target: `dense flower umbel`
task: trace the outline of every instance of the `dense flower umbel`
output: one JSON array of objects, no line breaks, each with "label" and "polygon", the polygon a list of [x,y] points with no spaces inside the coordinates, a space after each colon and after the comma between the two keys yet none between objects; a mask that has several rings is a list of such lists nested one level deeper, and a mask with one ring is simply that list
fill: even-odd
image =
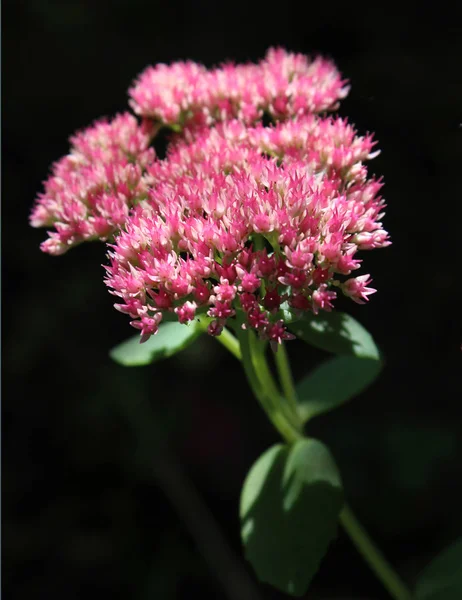
[{"label": "dense flower umbel", "polygon": [[33,227],[54,227],[54,231],[49,232],[49,239],[42,244],[41,249],[57,256],[84,240],[100,239],[105,240],[125,223],[130,207],[140,199],[146,197],[147,191],[142,175],[145,169],[154,159],[154,151],[148,147],[150,139],[147,129],[139,126],[135,117],[127,113],[117,116],[110,122],[102,120],[71,138],[71,152],[54,164],[52,174],[45,184],[45,191],[38,196],[30,221]]},{"label": "dense flower umbel", "polygon": [[186,124],[196,124],[210,126],[216,122],[237,118],[248,125],[262,118],[265,112],[276,120],[335,109],[339,100],[346,96],[349,89],[332,62],[319,57],[311,61],[306,56],[272,48],[258,64],[225,64],[218,68],[208,70],[201,65],[191,62],[177,62],[170,65],[162,64],[148,68],[138,77],[130,91],[130,103],[136,114],[147,117],[166,125],[179,126]]},{"label": "dense flower umbel", "polygon": [[[290,159],[268,157],[246,139],[237,143],[215,130],[197,140],[191,145],[179,144],[166,160],[152,165],[147,176],[151,178],[148,199],[137,206],[112,248],[106,283],[124,301],[115,307],[133,317],[132,325],[141,330],[143,341],[156,332],[164,313],[175,313],[180,322],[187,322],[203,312],[213,319],[209,332],[215,336],[239,310],[247,325],[256,330],[262,338],[277,342],[288,337],[282,318],[281,306],[284,302],[297,311],[331,310],[337,289],[361,304],[374,290],[368,287],[369,276],[347,277],[361,265],[356,250],[388,245],[387,236],[378,220],[382,216],[383,202],[376,195],[380,187],[378,182],[345,178],[342,164],[338,171],[320,166],[315,170],[310,162]],[[364,142],[364,152],[370,149],[370,142]]]},{"label": "dense flower umbel", "polygon": [[147,170],[153,177],[151,182],[173,173],[187,172],[194,173],[198,168],[202,172],[206,169],[227,169],[238,160],[243,165],[247,160],[246,155],[247,149],[256,149],[260,152],[285,162],[296,161],[304,162],[312,173],[322,172],[328,177],[334,175],[341,178],[345,185],[350,185],[354,182],[364,182],[367,174],[366,167],[361,163],[376,156],[379,152],[371,152],[375,144],[370,134],[363,137],[357,136],[354,128],[343,119],[323,118],[313,115],[266,126],[258,124],[254,127],[249,127],[236,120],[220,124],[212,129],[185,129],[184,135],[169,147],[169,160],[153,163]]},{"label": "dense flower umbel", "polygon": [[[380,221],[385,204],[379,195],[382,183],[368,177],[365,162],[375,155],[372,135],[360,136],[346,120],[319,115],[334,109],[349,90],[333,64],[321,58],[312,59],[280,49],[270,49],[262,61],[243,65],[226,64],[211,70],[190,61],[147,68],[129,91],[131,108],[144,119],[141,126],[128,112],[110,121],[101,120],[71,139],[71,153],[57,162],[31,214],[31,225],[53,227],[41,249],[56,255],[85,240],[111,240],[106,280],[111,293],[122,299],[114,306],[132,318],[131,324],[141,331],[141,342],[148,339],[166,316],[185,324],[199,315],[209,316],[209,334],[218,336],[226,324],[235,319],[275,344],[291,337],[284,322],[287,307],[294,313],[330,311],[339,291],[361,304],[374,292],[369,275],[353,276],[361,262],[356,252],[385,246],[390,243]],[[174,131],[165,160],[156,160],[150,142],[161,125],[170,126]],[[273,123],[269,127],[262,124],[264,115]]]}]

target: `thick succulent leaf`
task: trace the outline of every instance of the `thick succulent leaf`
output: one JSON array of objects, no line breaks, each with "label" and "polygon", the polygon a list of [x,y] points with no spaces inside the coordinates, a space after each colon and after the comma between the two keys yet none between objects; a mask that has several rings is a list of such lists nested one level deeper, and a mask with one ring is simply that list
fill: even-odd
[{"label": "thick succulent leaf", "polygon": [[338,356],[324,362],[305,377],[297,386],[297,395],[299,402],[300,416],[304,422],[314,416],[327,412],[348,401],[359,394],[372,383],[381,371],[382,365],[379,360],[357,358],[353,356]]},{"label": "thick succulent leaf", "polygon": [[301,320],[288,324],[289,328],[297,337],[314,346],[335,354],[344,354],[376,360],[380,360],[380,353],[370,333],[355,319],[345,313],[333,311],[320,313],[318,315],[308,314]]},{"label": "thick succulent leaf", "polygon": [[150,364],[156,361],[170,357],[179,352],[188,346],[200,335],[203,330],[200,323],[193,321],[188,324],[181,324],[177,322],[171,322],[161,323],[158,332],[141,345],[140,340],[140,336],[138,335],[132,337],[115,347],[110,351],[111,358],[116,362],[124,366],[141,366]]},{"label": "thick succulent leaf", "polygon": [[328,449],[319,441],[312,439],[302,439],[290,446],[279,444],[269,449],[258,459],[249,472],[242,490],[240,511],[242,528],[241,532],[246,556],[252,565],[259,579],[290,595],[301,596],[306,592],[330,543],[336,534],[339,514],[343,504],[343,494],[339,473]]}]

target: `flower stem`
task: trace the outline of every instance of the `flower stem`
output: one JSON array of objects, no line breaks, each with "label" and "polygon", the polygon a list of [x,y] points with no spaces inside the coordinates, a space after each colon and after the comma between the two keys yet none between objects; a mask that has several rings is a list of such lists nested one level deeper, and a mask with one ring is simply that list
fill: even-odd
[{"label": "flower stem", "polygon": [[[217,341],[221,343],[233,356],[239,360],[242,360],[242,356],[238,339],[227,329],[224,327],[220,335],[216,337]],[[212,320],[212,319],[205,315],[201,315],[197,319],[204,331],[206,331],[208,326]]]},{"label": "flower stem", "polygon": [[275,354],[275,360],[281,384],[283,392],[293,411],[296,413],[298,412],[297,396],[286,349],[285,344],[281,342]]},{"label": "flower stem", "polygon": [[340,516],[341,523],[359,552],[366,561],[392,597],[396,600],[411,600],[413,596],[377,547],[375,545],[365,530],[359,522],[349,507],[345,505]]},{"label": "flower stem", "polygon": [[264,390],[268,393],[273,411],[277,418],[282,421],[296,433],[292,441],[303,437],[303,424],[299,416],[297,408],[294,410],[291,405],[287,404],[281,394],[273,377],[265,354],[266,348],[266,343],[263,343],[254,335],[249,332],[250,349],[256,372],[260,380]]},{"label": "flower stem", "polygon": [[216,337],[217,341],[221,343],[224,347],[230,351],[233,356],[239,360],[242,360],[242,356],[239,342],[237,339],[228,329],[224,328],[219,336]]},{"label": "flower stem", "polygon": [[255,338],[255,334],[249,330],[237,329],[242,355],[242,363],[248,380],[253,392],[272,423],[286,441],[290,444],[303,437],[301,425],[292,418],[283,410],[284,405],[281,401],[280,394],[272,377],[264,355],[265,345]]}]

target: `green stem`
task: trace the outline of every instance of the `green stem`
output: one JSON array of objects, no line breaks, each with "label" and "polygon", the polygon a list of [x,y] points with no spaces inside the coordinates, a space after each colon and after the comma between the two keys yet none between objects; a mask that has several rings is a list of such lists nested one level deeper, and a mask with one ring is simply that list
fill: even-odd
[{"label": "green stem", "polygon": [[249,340],[251,355],[252,355],[256,371],[264,388],[268,392],[273,409],[277,413],[281,413],[281,418],[284,418],[291,427],[298,432],[297,439],[302,437],[303,428],[303,424],[299,416],[297,407],[294,408],[289,404],[285,400],[282,396],[274,379],[271,373],[265,353],[267,344],[262,342],[253,334],[249,333]]},{"label": "green stem", "polygon": [[292,409],[296,413],[298,413],[298,409],[297,396],[286,349],[285,344],[281,342],[275,354],[275,360],[283,392]]},{"label": "green stem", "polygon": [[220,335],[216,338],[218,342],[220,342],[226,349],[230,351],[233,356],[239,360],[242,360],[242,356],[239,342],[237,339],[228,329],[224,328]]},{"label": "green stem", "polygon": [[[242,356],[238,339],[231,333],[228,329],[224,328],[219,336],[216,337],[217,341],[221,343],[233,356],[239,360],[242,360]],[[205,315],[200,315],[197,319],[201,326],[204,331],[207,331],[208,325],[213,320]]]},{"label": "green stem", "polygon": [[238,329],[238,334],[242,355],[242,363],[249,382],[253,392],[272,423],[275,427],[286,440],[291,443],[303,437],[301,427],[286,415],[282,409],[283,405],[278,391],[270,372],[264,356],[264,350],[265,346],[260,341],[255,339],[255,334],[249,330]]},{"label": "green stem", "polygon": [[[278,412],[282,411],[283,415],[293,429],[301,432],[303,427],[303,423],[299,415],[292,378],[285,348],[283,348],[283,356],[285,359],[285,364],[286,380],[291,380],[293,392],[288,404],[282,401],[280,393],[272,375],[265,356],[266,343],[263,343],[250,333],[248,333],[249,352],[252,355],[256,373],[258,373],[258,377],[253,377],[254,384],[258,383],[258,378],[263,382],[264,380],[269,397],[272,399],[271,404],[273,412]],[[228,329],[224,329],[221,335],[216,339],[223,344],[237,359],[242,360],[241,346],[239,341]],[[238,330],[244,335],[240,327],[242,319],[238,319]],[[202,321],[205,327],[205,322],[201,316]],[[255,384],[251,388],[255,391]]]},{"label": "green stem", "polygon": [[345,505],[340,516],[341,523],[361,555],[371,568],[392,597],[396,600],[411,600],[413,596],[377,547],[375,545],[365,530],[359,522],[349,507]]},{"label": "green stem", "polygon": [[249,330],[247,333],[248,337],[250,353],[255,370],[263,388],[267,392],[273,403],[277,407],[280,402],[280,393],[277,385],[272,375],[265,356],[267,346],[267,342],[262,342],[254,333]]}]

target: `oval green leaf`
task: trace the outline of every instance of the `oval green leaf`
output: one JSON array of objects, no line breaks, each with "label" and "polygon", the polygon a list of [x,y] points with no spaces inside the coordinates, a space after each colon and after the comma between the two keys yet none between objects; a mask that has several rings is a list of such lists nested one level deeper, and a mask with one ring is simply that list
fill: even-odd
[{"label": "oval green leaf", "polygon": [[301,596],[306,592],[332,539],[336,536],[338,519],[343,503],[343,493],[340,477],[334,461],[326,446],[314,439],[302,439],[290,446],[279,444],[272,447],[259,458],[250,470],[243,487],[240,506],[241,531],[246,557],[252,565],[259,579],[290,595]]},{"label": "oval green leaf", "polygon": [[308,314],[301,320],[289,324],[288,327],[297,337],[314,346],[332,353],[351,355],[358,357],[378,360],[381,355],[370,333],[355,319],[345,313],[333,311],[329,313],[325,312],[316,315]]},{"label": "oval green leaf", "polygon": [[299,400],[299,407],[301,419],[305,422],[312,417],[327,412],[348,401],[369,386],[376,378],[380,372],[382,367],[381,361],[377,360],[358,358],[354,356],[339,356],[328,360],[312,371],[298,384],[296,389]]},{"label": "oval green leaf", "polygon": [[462,597],[462,538],[455,542],[430,563],[421,574],[416,585],[416,600],[460,600]]},{"label": "oval green leaf", "polygon": [[188,324],[181,324],[177,322],[171,322],[161,323],[158,332],[150,338],[145,343],[141,344],[139,335],[134,336],[110,350],[110,355],[113,360],[121,365],[130,367],[147,365],[153,362],[170,357],[182,350],[192,343],[202,332],[201,326],[197,321],[193,321]]}]

